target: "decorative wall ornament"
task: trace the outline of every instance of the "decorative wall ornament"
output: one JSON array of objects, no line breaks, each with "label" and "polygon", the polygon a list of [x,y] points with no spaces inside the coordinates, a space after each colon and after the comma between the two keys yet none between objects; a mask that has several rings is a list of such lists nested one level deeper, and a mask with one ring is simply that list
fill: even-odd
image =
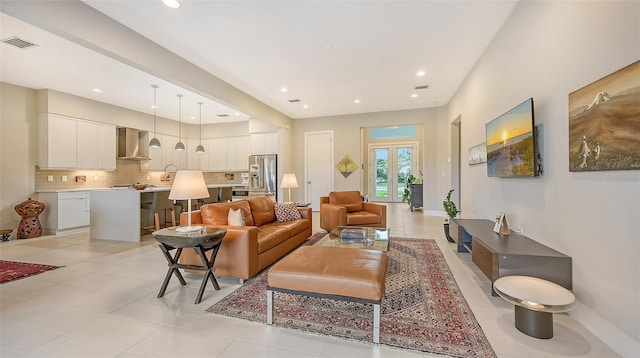
[{"label": "decorative wall ornament", "polygon": [[351,175],[354,171],[358,169],[358,165],[351,159],[349,155],[345,155],[335,166],[338,171],[346,178]]},{"label": "decorative wall ornament", "polygon": [[478,164],[485,163],[487,162],[487,158],[486,143],[484,142],[482,143],[477,145],[470,148],[469,149],[469,165],[473,165]]},{"label": "decorative wall ornament", "polygon": [[570,172],[587,171],[620,170],[640,170],[640,60],[615,72],[569,94],[569,168]]}]

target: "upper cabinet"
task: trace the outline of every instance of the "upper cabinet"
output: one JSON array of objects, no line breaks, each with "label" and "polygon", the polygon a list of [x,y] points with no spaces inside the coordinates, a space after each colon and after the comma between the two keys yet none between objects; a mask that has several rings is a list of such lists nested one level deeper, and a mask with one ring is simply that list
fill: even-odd
[{"label": "upper cabinet", "polygon": [[116,170],[116,126],[50,114],[39,116],[39,165],[41,169],[82,169],[105,170]]},{"label": "upper cabinet", "polygon": [[279,137],[278,132],[269,132],[265,133],[254,133],[250,135],[250,154],[253,155],[274,154],[278,154],[279,146]]}]

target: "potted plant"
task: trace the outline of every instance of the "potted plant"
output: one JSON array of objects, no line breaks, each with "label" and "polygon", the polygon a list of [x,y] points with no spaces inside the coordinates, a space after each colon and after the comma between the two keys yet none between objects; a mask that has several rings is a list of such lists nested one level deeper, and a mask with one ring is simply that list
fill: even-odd
[{"label": "potted plant", "polygon": [[409,185],[413,183],[417,179],[412,175],[410,174],[407,179],[405,188],[403,194],[403,202],[407,202],[410,206],[411,204],[411,199]]},{"label": "potted plant", "polygon": [[444,230],[446,238],[450,243],[455,241],[450,237],[449,232],[449,218],[453,218],[457,216],[460,212],[457,208],[456,204],[451,200],[451,195],[454,190],[455,189],[451,189],[448,193],[446,197],[443,201],[443,205],[445,212],[448,216],[448,218],[445,218],[444,225]]}]

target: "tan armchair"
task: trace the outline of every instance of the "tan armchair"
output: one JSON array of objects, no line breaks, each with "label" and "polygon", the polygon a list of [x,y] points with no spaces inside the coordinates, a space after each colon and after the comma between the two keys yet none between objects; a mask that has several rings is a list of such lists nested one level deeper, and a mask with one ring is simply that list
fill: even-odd
[{"label": "tan armchair", "polygon": [[356,226],[379,227],[386,227],[386,205],[364,202],[359,191],[342,191],[340,192],[331,192],[328,196],[320,197],[320,227],[329,232],[339,226]]}]

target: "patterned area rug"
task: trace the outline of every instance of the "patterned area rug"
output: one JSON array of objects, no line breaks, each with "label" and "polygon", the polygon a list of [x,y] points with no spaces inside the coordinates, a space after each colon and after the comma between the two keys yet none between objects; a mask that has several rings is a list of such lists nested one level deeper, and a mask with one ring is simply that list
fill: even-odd
[{"label": "patterned area rug", "polygon": [[[392,238],[388,252],[389,262],[385,292],[382,304],[380,343],[391,346],[457,357],[496,357],[494,352],[460,291],[442,254],[434,240]],[[274,325],[276,326],[368,342],[372,341],[373,306],[319,298],[313,298],[275,292],[274,297]],[[267,270],[264,270],[237,290],[207,309],[207,313],[212,313],[266,323],[266,300]],[[306,244],[312,244],[318,239],[315,234]]]},{"label": "patterned area rug", "polygon": [[0,260],[0,284],[5,283],[22,278],[42,273],[46,271],[53,270],[60,267],[58,266],[47,265],[10,261]]}]

